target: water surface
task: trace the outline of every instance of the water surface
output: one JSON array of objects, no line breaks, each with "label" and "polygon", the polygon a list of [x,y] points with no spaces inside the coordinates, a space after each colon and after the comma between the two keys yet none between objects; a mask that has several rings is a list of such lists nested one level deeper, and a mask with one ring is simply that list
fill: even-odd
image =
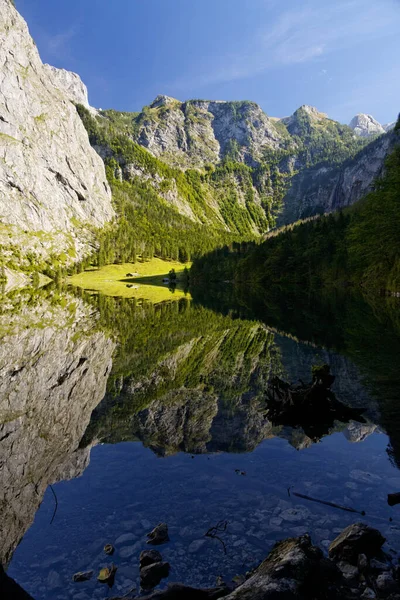
[{"label": "water surface", "polygon": [[[387,506],[386,493],[400,491],[397,389],[399,339],[395,307],[347,299],[344,304],[289,307],[256,302],[246,306],[213,298],[177,299],[160,303],[51,289],[37,294],[16,293],[3,299],[1,306],[0,389],[0,464],[4,494],[0,552],[2,561],[9,563],[9,573],[38,600],[73,598],[80,600],[107,597],[108,590],[94,580],[74,585],[71,575],[80,570],[98,570],[112,561],[102,553],[104,544],[111,543],[117,548],[112,560],[119,566],[112,595],[126,592],[138,583],[138,555],[146,546],[146,535],[160,520],[168,523],[171,541],[159,549],[172,566],[170,580],[195,585],[213,585],[220,574],[228,579],[250,569],[263,559],[277,539],[308,532],[324,550],[344,526],[361,518],[381,529],[393,551],[400,550],[400,522],[397,509]],[[265,399],[271,377],[277,375],[289,381],[309,380],[312,364],[328,363],[336,377],[334,389],[339,400],[356,408],[365,407],[365,423],[334,423],[318,438],[308,436],[303,429],[273,424],[267,419]],[[295,497],[294,491],[366,512],[366,517]],[[222,543],[203,534],[220,521],[229,521]],[[55,494],[59,503],[55,516]]]}]

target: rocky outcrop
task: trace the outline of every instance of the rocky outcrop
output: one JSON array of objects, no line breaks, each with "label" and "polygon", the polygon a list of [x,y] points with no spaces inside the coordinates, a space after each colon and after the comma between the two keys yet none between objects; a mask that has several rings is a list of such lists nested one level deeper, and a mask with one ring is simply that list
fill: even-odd
[{"label": "rocky outcrop", "polygon": [[385,128],[375,119],[371,115],[359,113],[351,121],[349,125],[353,130],[356,135],[362,137],[369,137],[375,135],[379,135],[385,133]]},{"label": "rocky outcrop", "polygon": [[23,247],[26,256],[22,262],[36,258],[41,261],[61,255],[64,263],[71,262],[90,252],[95,241],[93,229],[103,227],[114,215],[111,203],[111,196],[102,161],[90,146],[86,132],[71,100],[78,98],[87,101],[84,87],[77,76],[43,65],[25,22],[9,0],[0,0],[0,153],[0,218],[2,225],[0,244],[3,248],[3,257],[10,257]]},{"label": "rocky outcrop", "polygon": [[32,522],[49,484],[80,475],[88,464],[90,448],[80,449],[79,443],[89,422],[92,411],[104,395],[114,344],[101,333],[93,331],[95,321],[89,310],[76,298],[65,296],[66,306],[57,306],[50,297],[20,309],[10,304],[8,310],[3,310],[0,325],[0,487],[2,491],[0,503],[2,517],[0,527],[0,563],[7,564],[16,546]]},{"label": "rocky outcrop", "polygon": [[156,156],[161,157],[170,164],[180,167],[200,167],[210,163],[217,163],[230,153],[234,153],[236,159],[251,165],[257,164],[261,160],[265,149],[275,149],[283,148],[288,135],[284,127],[278,127],[276,119],[270,119],[255,102],[235,102],[194,100],[183,102],[164,96],[159,96],[138,116],[135,139]]}]

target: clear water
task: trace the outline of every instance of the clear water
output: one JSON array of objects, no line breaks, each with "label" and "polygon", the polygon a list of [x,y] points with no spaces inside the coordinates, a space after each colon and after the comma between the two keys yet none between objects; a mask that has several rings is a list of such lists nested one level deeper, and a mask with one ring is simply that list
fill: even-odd
[{"label": "clear water", "polygon": [[[387,505],[387,494],[400,490],[400,474],[396,464],[396,381],[394,377],[398,334],[393,322],[378,320],[376,326],[382,333],[379,344],[386,343],[378,366],[375,352],[366,353],[367,338],[362,346],[352,330],[341,331],[342,352],[323,344],[300,342],[284,334],[282,326],[268,330],[267,318],[233,318],[196,305],[153,307],[136,303],[132,313],[130,304],[90,297],[78,301],[90,306],[91,319],[96,318],[96,331],[117,341],[105,399],[99,403],[82,435],[72,439],[68,460],[84,455],[83,466],[59,471],[73,478],[52,484],[59,505],[53,521],[55,503],[53,491],[47,487],[31,526],[29,519],[18,521],[19,499],[15,492],[15,515],[10,544],[22,539],[13,552],[8,572],[37,600],[102,598],[127,592],[139,583],[138,556],[146,546],[146,535],[159,521],[168,523],[170,542],[158,548],[171,565],[170,580],[198,586],[214,586],[219,575],[229,579],[259,564],[277,540],[310,532],[315,543],[326,549],[344,526],[361,519],[380,529],[387,538],[389,551],[400,551],[400,511]],[[339,399],[355,407],[365,406],[366,425],[334,423],[320,440],[310,440],[302,430],[270,425],[262,401],[270,374],[277,373],[291,381],[308,380],[311,364],[328,362],[336,377],[334,389]],[[96,582],[96,572],[113,561],[119,567],[112,591]],[[66,327],[77,331],[77,316],[58,330],[48,321],[38,331],[61,337]],[[365,516],[296,497],[295,492],[364,512]],[[0,424],[0,456],[5,483],[9,482],[6,471],[12,471],[12,455],[2,453],[2,428]],[[227,530],[219,536],[225,543],[204,536],[208,529],[221,521],[228,521]],[[19,343],[30,334],[10,329],[2,341]],[[83,583],[72,583],[72,574],[93,569],[93,580]],[[31,474],[39,489],[46,479],[46,463],[42,471]],[[112,559],[102,552],[106,542],[116,546]],[[79,402],[74,402],[71,423],[76,421]],[[14,427],[12,436],[24,431],[24,417],[20,417],[22,430]],[[123,326],[119,325],[116,310],[124,314]],[[74,337],[62,349],[81,343]],[[34,503],[32,494],[26,493],[26,502]],[[394,362],[382,367],[390,354]],[[326,328],[333,326],[328,314]],[[48,301],[41,298],[36,307]],[[389,418],[392,430],[386,431]]]}]

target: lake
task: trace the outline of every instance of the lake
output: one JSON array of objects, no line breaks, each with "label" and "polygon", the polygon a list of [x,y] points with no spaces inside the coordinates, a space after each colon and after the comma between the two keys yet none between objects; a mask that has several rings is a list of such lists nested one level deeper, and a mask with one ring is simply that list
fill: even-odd
[{"label": "lake", "polygon": [[[125,297],[56,286],[44,289],[15,291],[2,297],[0,305],[0,465],[2,518],[0,528],[0,559],[11,575],[37,600],[86,600],[124,594],[139,586],[139,553],[148,547],[146,534],[162,521],[168,524],[170,541],[158,548],[171,566],[170,580],[197,586],[213,586],[220,575],[228,581],[256,566],[278,540],[307,532],[324,551],[345,525],[362,520],[380,529],[388,541],[388,551],[400,551],[400,508],[387,506],[387,493],[400,492],[400,436],[399,383],[400,327],[398,299],[353,297],[299,298],[276,293],[269,298],[229,290],[191,290],[191,295],[163,291],[163,301],[155,302],[141,296]],[[317,432],[306,423],[296,426],[269,421],[267,397],[274,376],[289,382],[310,381],[312,365],[328,364],[335,379],[333,389],[338,400],[350,407],[363,410],[363,421],[330,422]],[[112,591],[95,580],[99,570],[113,562],[118,568]],[[74,584],[73,573],[94,570],[92,580]],[[204,536],[208,529],[225,522],[217,538]],[[298,497],[295,493],[351,509],[355,512]],[[108,558],[102,549],[107,542],[115,546],[115,554]]]}]

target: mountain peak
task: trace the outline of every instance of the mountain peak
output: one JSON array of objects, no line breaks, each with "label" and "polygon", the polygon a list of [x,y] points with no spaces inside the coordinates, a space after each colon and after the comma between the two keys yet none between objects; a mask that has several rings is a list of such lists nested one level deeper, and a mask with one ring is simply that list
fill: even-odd
[{"label": "mountain peak", "polygon": [[172,97],[170,97],[166,95],[158,95],[150,105],[150,108],[158,108],[162,106],[166,106],[175,104],[180,101]]},{"label": "mountain peak", "polygon": [[371,115],[367,114],[359,113],[352,119],[349,125],[356,135],[360,137],[369,137],[373,135],[377,135],[385,133],[384,127]]},{"label": "mountain peak", "polygon": [[304,104],[300,108],[296,110],[294,114],[298,113],[300,111],[307,113],[311,118],[318,120],[322,120],[328,118],[327,114],[321,112],[316,108],[312,106]]},{"label": "mountain peak", "polygon": [[308,105],[303,105],[295,111],[291,116],[282,118],[281,120],[286,126],[291,135],[301,135],[304,131],[305,124],[304,123],[304,119],[308,123],[307,127],[310,127],[317,122],[328,120],[327,114],[321,112],[315,107]]}]

